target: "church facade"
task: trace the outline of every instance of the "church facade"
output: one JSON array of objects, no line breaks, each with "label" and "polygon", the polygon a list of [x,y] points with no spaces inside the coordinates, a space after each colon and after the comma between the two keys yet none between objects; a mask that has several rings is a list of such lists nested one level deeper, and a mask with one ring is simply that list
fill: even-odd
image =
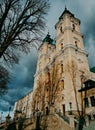
[{"label": "church facade", "polygon": [[[80,114],[76,112],[83,112],[88,103],[90,107],[95,106],[95,92],[94,88],[88,88],[87,84],[93,84],[95,80],[95,74],[91,72],[89,66],[87,56],[88,58],[88,53],[84,50],[83,36],[80,30],[80,20],[73,15],[66,7],[55,26],[56,32],[56,44],[53,44],[53,38],[52,40],[49,34],[47,34],[47,35],[39,48],[38,53],[38,59],[37,66],[34,83],[33,104],[32,103],[33,110],[37,110],[37,109],[45,112],[47,109],[49,110],[51,106],[54,106],[55,110],[59,111],[64,114],[62,115],[67,115],[71,111],[78,114]],[[93,94],[92,92],[93,89]]]},{"label": "church facade", "polygon": [[[89,67],[88,60],[88,53],[85,51],[83,39],[83,35],[80,30],[80,20],[73,15],[66,7],[55,26],[56,32],[56,43],[55,45],[52,38],[51,38],[49,32],[47,35],[44,39],[38,50],[38,58],[36,72],[34,76],[34,86],[32,94],[31,107],[31,114],[39,111],[43,113],[44,114],[50,114],[53,107],[53,112],[57,112],[64,116],[73,115],[77,117],[81,115],[95,115],[95,73],[91,72]],[[17,107],[15,107],[15,110],[20,108],[17,104]]]}]

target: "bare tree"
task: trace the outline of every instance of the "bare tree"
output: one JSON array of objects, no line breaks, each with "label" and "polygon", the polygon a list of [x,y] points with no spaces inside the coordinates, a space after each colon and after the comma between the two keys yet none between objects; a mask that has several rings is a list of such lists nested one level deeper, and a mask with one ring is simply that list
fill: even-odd
[{"label": "bare tree", "polygon": [[[69,61],[67,64],[67,68],[68,70],[67,71],[69,72],[72,82],[74,92],[75,100],[77,108],[78,115],[77,113],[76,115],[73,113],[77,118],[78,116],[79,122],[78,130],[82,130],[83,128],[85,116],[85,110],[84,103],[83,99],[84,101],[84,96],[87,96],[82,94],[84,93],[80,93],[81,103],[81,111],[79,108],[78,96],[78,92],[76,88],[77,86],[76,87],[77,83],[76,79],[77,73],[77,65],[75,61],[73,60],[71,60],[69,64]],[[83,80],[85,79],[80,79],[81,81],[81,88],[83,84]]]},{"label": "bare tree", "polygon": [[37,45],[39,40],[41,40],[41,39],[45,25],[45,19],[44,17],[47,13],[50,6],[48,0],[1,0],[0,3],[0,58],[2,57],[5,61],[14,62],[18,62],[17,52],[16,51],[17,49],[26,53],[28,53],[30,49],[30,45],[38,46]]},{"label": "bare tree", "polygon": [[40,74],[39,79],[37,82],[37,88],[34,89],[33,97],[33,101],[32,105],[33,111],[40,109],[40,110],[44,111],[45,102],[44,98],[45,98],[44,88],[45,90],[45,84],[43,80],[42,75],[41,76]]},{"label": "bare tree", "polygon": [[76,106],[77,104],[78,115],[80,115],[80,112],[78,102],[77,96],[76,83],[76,77],[77,73],[76,70],[77,72],[77,67],[75,62],[72,60],[71,59],[70,64],[68,61],[67,67],[68,71],[70,74],[70,75],[72,82],[75,96]]},{"label": "bare tree", "polygon": [[4,95],[5,93],[6,91],[7,93],[7,87],[9,86],[7,86],[9,79],[9,74],[7,70],[3,67],[0,65],[0,96]]},{"label": "bare tree", "polygon": [[58,95],[60,92],[60,86],[61,88],[60,84],[61,86],[60,82],[62,82],[61,78],[62,80],[62,73],[60,73],[60,68],[61,70],[60,64],[55,64],[55,62],[51,71],[50,79],[49,83],[50,87],[50,96],[49,94],[50,98],[50,105],[54,104],[56,99],[57,97],[58,99]]},{"label": "bare tree", "polygon": [[34,91],[35,91],[34,94],[33,98],[34,97],[33,103],[34,101],[33,105],[34,104],[33,108],[39,107],[44,113],[45,111],[45,107],[48,105],[50,107],[54,104],[56,99],[58,98],[58,94],[60,93],[59,90],[60,92],[60,88],[62,88],[62,84],[60,84],[62,76],[62,73],[58,72],[61,70],[58,68],[59,64],[55,64],[54,62],[54,64],[49,71],[48,67],[47,70],[45,73],[45,77],[41,76],[39,76],[38,86],[37,87]]},{"label": "bare tree", "polygon": [[44,92],[45,94],[43,96],[45,101],[44,102],[50,107],[53,105],[54,105],[54,104],[59,97],[58,97],[60,92],[62,88],[62,74],[61,70],[60,63],[56,64],[54,60],[52,64],[53,64],[49,69],[48,67],[46,72],[44,73],[46,73],[45,76],[46,74],[45,79],[45,83],[43,84],[42,82],[42,85],[44,85]]},{"label": "bare tree", "polygon": [[[56,99],[59,98],[58,95],[58,94],[60,90],[60,83],[62,75],[62,73],[60,73],[59,64],[55,64],[55,61],[53,65],[50,69],[47,66],[45,73],[44,71],[44,75],[42,74],[39,75],[39,79],[37,84],[37,88],[34,89],[33,97],[33,101],[32,106],[34,112],[36,109],[36,113],[38,111],[42,111],[43,113],[44,114],[48,115],[49,113],[49,108],[53,106],[51,105],[54,105]],[[45,129],[47,128],[47,122],[46,124],[47,116],[46,117],[44,116],[44,120],[42,124],[41,125],[42,118],[40,119],[40,117],[38,117],[36,118],[40,120],[38,121],[36,124],[36,129],[37,127]],[[48,106],[48,113],[47,111],[46,107],[47,108]]]}]

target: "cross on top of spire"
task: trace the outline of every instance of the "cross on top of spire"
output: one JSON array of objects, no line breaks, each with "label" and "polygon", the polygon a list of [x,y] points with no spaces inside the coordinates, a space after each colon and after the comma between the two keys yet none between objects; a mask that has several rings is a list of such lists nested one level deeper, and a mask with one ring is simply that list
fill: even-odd
[{"label": "cross on top of spire", "polygon": [[65,6],[65,10],[67,10],[66,4]]},{"label": "cross on top of spire", "polygon": [[73,15],[67,8],[65,4],[65,8],[63,12],[59,18],[60,20],[63,16],[63,15],[67,13],[74,17],[74,13]]}]

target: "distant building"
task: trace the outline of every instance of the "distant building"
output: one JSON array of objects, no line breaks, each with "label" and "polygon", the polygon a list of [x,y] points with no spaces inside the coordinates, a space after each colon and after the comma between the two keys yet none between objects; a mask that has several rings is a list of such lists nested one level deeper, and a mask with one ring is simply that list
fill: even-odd
[{"label": "distant building", "polygon": [[31,104],[32,100],[32,96],[33,92],[32,91],[30,92],[26,95],[21,98],[17,101],[15,102],[14,111],[14,117],[19,117],[19,116],[23,115],[27,118],[31,116],[32,112],[32,105]]}]

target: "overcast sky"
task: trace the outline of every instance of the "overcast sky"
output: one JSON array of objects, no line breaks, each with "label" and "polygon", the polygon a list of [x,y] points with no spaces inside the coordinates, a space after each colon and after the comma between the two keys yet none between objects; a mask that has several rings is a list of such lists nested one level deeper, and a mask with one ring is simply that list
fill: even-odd
[{"label": "overcast sky", "polygon": [[[55,38],[55,29],[54,27],[56,23],[57,23],[60,16],[64,10],[66,4],[68,10],[70,10],[75,16],[76,17],[81,20],[81,31],[84,35],[84,40],[85,48],[86,50],[89,54],[88,58],[90,67],[91,67],[95,66],[95,0],[50,0],[51,4],[51,7],[47,17],[46,15],[47,23],[47,28],[45,32],[46,32],[47,35],[48,29],[50,33],[52,38]],[[22,56],[19,64],[14,66],[14,68],[11,68],[12,75],[11,84],[9,84],[9,89],[7,94],[0,99],[0,114],[3,110],[4,114],[3,115],[4,117],[7,113],[8,115],[8,108],[11,106],[13,110],[14,102],[27,93],[33,88],[33,83],[34,79],[33,75],[35,74],[37,58],[37,50],[33,48],[32,50],[31,48],[31,52],[28,56],[24,55]]]}]

